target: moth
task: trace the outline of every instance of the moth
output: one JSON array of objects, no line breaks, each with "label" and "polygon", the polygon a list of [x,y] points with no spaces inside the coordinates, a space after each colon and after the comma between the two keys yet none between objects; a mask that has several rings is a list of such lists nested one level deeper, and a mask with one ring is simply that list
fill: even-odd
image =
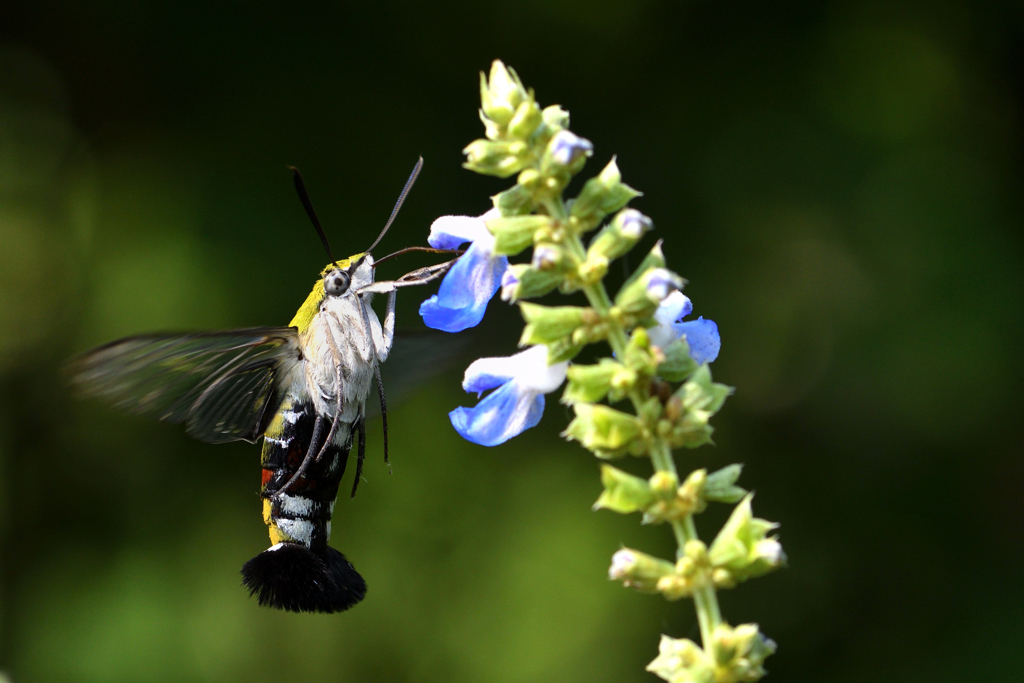
[{"label": "moth", "polygon": [[[412,246],[375,262],[371,252],[390,227],[423,165],[420,157],[381,233],[369,248],[340,261],[335,258],[298,170],[291,166],[297,193],[331,260],[288,326],[183,334],[149,334],[122,339],[93,350],[72,362],[73,382],[84,395],[102,398],[119,408],[186,425],[188,435],[209,443],[262,440],[262,516],[269,529],[271,546],[242,566],[243,583],[262,605],[290,611],[331,613],[346,610],[365,598],[366,582],[342,553],[328,545],[335,499],[354,445],[357,453],[353,497],[361,476],[366,444],[366,402],[375,387],[379,393],[384,434],[384,456],[387,463],[387,409],[380,367],[389,357],[395,337],[395,303],[398,288],[427,284],[445,273],[455,259],[412,271],[393,281],[375,282],[375,268],[386,259],[408,251],[453,252]],[[388,295],[383,323],[369,304],[376,293]]]}]

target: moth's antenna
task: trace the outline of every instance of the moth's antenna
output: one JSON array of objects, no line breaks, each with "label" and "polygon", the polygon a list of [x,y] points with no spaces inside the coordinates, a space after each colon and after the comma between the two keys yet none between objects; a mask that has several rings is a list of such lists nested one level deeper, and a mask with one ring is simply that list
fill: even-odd
[{"label": "moth's antenna", "polygon": [[395,205],[391,215],[380,234],[377,238],[365,252],[370,252],[376,246],[386,233],[394,220],[402,205],[407,195],[418,176],[423,166],[423,158],[420,157],[408,179]]},{"label": "moth's antenna", "polygon": [[322,242],[329,257],[334,265],[338,267],[337,261],[334,257],[327,238],[311,202],[302,176],[299,170],[293,166],[287,166],[293,173],[293,177],[296,190],[302,203]]}]

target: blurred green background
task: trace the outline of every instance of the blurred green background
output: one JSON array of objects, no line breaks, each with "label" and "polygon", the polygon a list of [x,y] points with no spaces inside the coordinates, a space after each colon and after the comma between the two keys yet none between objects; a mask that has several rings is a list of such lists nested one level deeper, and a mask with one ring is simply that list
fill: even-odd
[{"label": "blurred green background", "polygon": [[[598,464],[580,447],[557,439],[567,412],[552,399],[542,426],[493,451],[460,441],[444,414],[473,400],[459,389],[461,361],[395,408],[391,417],[393,476],[385,475],[379,435],[371,432],[366,478],[356,499],[338,501],[333,538],[371,585],[366,602],[342,616],[294,615],[259,609],[239,585],[239,567],[269,542],[260,517],[258,447],[242,443],[215,447],[190,441],[179,427],[128,417],[70,397],[60,367],[72,353],[141,331],[285,324],[302,300],[326,259],[294,193],[285,164],[299,165],[337,252],[361,252],[376,235],[418,154],[427,160],[423,175],[379,253],[423,242],[431,219],[446,213],[478,214],[507,183],[461,170],[461,147],[479,135],[477,73],[498,56],[516,68],[544,104],[560,103],[573,114],[573,129],[597,146],[587,176],[616,153],[626,181],[647,193],[633,204],[653,218],[672,265],[688,278],[697,313],[718,321],[725,344],[714,375],[739,389],[717,420],[716,446],[678,455],[682,469],[742,462],[758,515],[779,521],[791,568],[722,594],[723,612],[731,622],[756,621],[781,647],[768,666],[775,681],[1018,681],[1024,625],[1024,463],[1022,459],[1022,147],[1024,10],[1019,2],[701,2],[586,0],[464,3],[40,2],[0,4],[0,667],[14,682],[319,680],[428,681],[655,681],[642,667],[655,656],[658,636],[697,637],[692,605],[632,593],[606,580],[608,559],[621,543],[667,556],[675,549],[666,528],[639,528],[638,518],[589,511],[599,492]],[[492,355],[512,351],[520,324],[514,311],[494,305],[475,342]],[[401,295],[398,325],[415,329],[422,290]],[[709,538],[727,511],[719,508],[697,520]]]}]

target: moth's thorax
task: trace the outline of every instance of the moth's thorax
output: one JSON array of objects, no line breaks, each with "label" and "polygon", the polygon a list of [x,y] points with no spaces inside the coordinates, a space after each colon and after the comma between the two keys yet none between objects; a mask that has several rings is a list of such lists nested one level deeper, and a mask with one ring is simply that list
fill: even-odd
[{"label": "moth's thorax", "polygon": [[348,438],[349,425],[356,420],[371,389],[375,367],[384,344],[380,321],[370,305],[371,295],[366,294],[361,297],[356,293],[359,287],[373,282],[373,269],[364,262],[353,274],[351,287],[343,296],[325,296],[307,329],[299,334],[299,342],[303,355],[303,374],[297,380],[302,385],[295,388],[307,393],[318,414],[334,417],[338,398],[338,366],[340,366],[341,418],[335,438]]}]

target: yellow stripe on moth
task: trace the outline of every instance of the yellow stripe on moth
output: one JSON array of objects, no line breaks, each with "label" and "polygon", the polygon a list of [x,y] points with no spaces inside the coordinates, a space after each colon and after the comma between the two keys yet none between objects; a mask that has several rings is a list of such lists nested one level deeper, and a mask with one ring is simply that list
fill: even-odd
[{"label": "yellow stripe on moth", "polygon": [[[280,438],[284,432],[285,424],[283,415],[285,410],[290,410],[292,406],[290,401],[285,401],[280,407],[269,423],[264,433],[265,436],[274,439]],[[267,442],[264,442],[265,448],[267,447]]]},{"label": "yellow stripe on moth", "polygon": [[315,283],[312,291],[297,312],[289,324],[290,327],[297,328],[300,334],[304,333],[311,325],[314,318],[319,311],[319,308],[325,296],[322,278]]},{"label": "yellow stripe on moth", "polygon": [[[291,321],[288,326],[297,328],[300,334],[306,331],[319,311],[320,306],[325,296],[323,281],[322,277],[335,268],[335,264],[330,263],[320,272],[321,278],[314,285],[312,290]],[[343,270],[347,270],[353,262],[364,255],[360,253],[338,262],[337,266]]]},{"label": "yellow stripe on moth", "polygon": [[263,519],[265,523],[268,527],[274,526],[272,519],[272,505],[270,499],[263,499]]},{"label": "yellow stripe on moth", "polygon": [[269,528],[269,533],[271,544],[274,545],[285,542],[298,542],[286,534],[275,525],[271,525]]},{"label": "yellow stripe on moth", "polygon": [[263,518],[265,523],[268,527],[269,535],[272,545],[283,542],[296,542],[296,540],[282,531],[275,522],[271,519],[271,502],[265,499],[263,505]]}]

